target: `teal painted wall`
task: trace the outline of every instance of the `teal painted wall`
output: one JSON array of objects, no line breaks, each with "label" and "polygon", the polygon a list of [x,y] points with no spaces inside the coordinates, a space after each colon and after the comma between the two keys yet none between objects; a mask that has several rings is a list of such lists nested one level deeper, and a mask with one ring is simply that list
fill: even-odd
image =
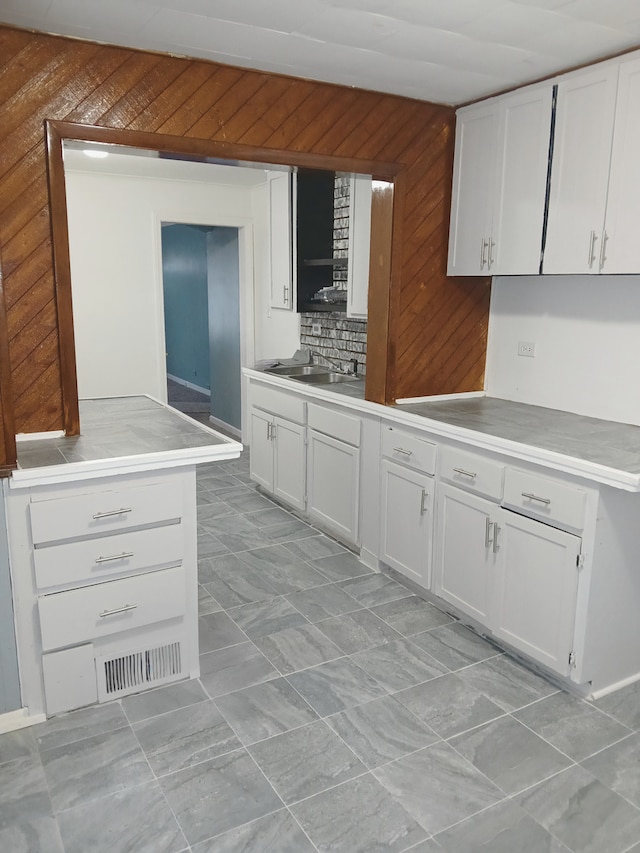
[{"label": "teal painted wall", "polygon": [[162,255],[167,373],[205,389],[210,389],[210,366],[209,349],[207,229],[196,226],[175,224],[162,227]]},{"label": "teal painted wall", "polygon": [[239,245],[237,228],[214,227],[207,236],[209,271],[209,321],[210,343],[211,414],[219,420],[241,430],[241,371],[239,273]]}]

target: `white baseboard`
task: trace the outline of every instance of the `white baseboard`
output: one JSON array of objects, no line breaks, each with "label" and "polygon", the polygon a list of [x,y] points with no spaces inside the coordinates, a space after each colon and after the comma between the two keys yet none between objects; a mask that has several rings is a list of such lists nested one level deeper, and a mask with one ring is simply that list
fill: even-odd
[{"label": "white baseboard", "polygon": [[361,546],[359,557],[360,562],[375,572],[380,572],[380,562],[377,556]]},{"label": "white baseboard", "polygon": [[167,374],[167,378],[178,384],[202,394],[210,397],[210,390],[202,387],[178,377],[173,375]]},{"label": "white baseboard", "polygon": [[0,734],[6,733],[28,727],[46,721],[46,714],[29,715],[28,709],[24,708],[0,715]]},{"label": "white baseboard", "polygon": [[18,433],[15,440],[19,443],[45,439],[57,439],[65,436],[64,430],[54,430],[54,431],[31,433]]},{"label": "white baseboard", "polygon": [[241,430],[219,419],[212,415],[209,415],[209,420],[213,425],[218,427],[228,432],[236,438],[241,439],[242,435]]}]

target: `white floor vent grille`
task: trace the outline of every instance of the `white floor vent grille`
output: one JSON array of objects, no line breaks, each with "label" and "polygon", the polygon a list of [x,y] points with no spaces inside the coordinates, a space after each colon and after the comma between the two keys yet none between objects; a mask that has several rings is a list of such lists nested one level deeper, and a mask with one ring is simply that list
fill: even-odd
[{"label": "white floor vent grille", "polygon": [[181,647],[181,641],[161,646],[129,653],[115,657],[96,659],[99,701],[103,701],[138,691],[147,686],[156,686],[184,677]]}]

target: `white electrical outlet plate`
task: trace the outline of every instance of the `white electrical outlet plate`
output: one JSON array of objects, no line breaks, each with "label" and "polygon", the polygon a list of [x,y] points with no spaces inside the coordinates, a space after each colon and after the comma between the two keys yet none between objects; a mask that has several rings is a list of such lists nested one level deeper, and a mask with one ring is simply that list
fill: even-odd
[{"label": "white electrical outlet plate", "polygon": [[311,331],[313,335],[317,336],[321,335],[321,327],[320,323],[314,323],[313,322]]},{"label": "white electrical outlet plate", "polygon": [[529,357],[536,357],[536,346],[535,342],[531,342],[520,341],[518,344],[518,356]]}]

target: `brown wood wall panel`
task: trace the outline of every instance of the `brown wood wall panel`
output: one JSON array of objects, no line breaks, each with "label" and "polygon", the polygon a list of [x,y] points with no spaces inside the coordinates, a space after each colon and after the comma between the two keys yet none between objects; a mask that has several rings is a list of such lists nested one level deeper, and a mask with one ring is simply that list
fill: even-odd
[{"label": "brown wood wall panel", "polygon": [[[484,280],[449,280],[445,276],[454,117],[452,109],[392,96],[214,64],[0,27],[0,238],[11,369],[11,393],[4,383],[0,404],[14,413],[17,430],[29,432],[63,427],[64,422],[61,366],[51,243],[51,222],[44,148],[44,121],[52,120],[164,135],[208,143],[230,143],[274,151],[274,163],[287,151],[296,156],[338,157],[347,162],[376,161],[383,175],[396,171],[394,239],[398,244],[393,257],[390,288],[376,287],[375,302],[385,321],[369,325],[387,339],[377,342],[376,399],[390,401],[398,396],[474,390],[482,388],[488,312],[488,283]],[[3,442],[0,457],[9,453]]]}]

